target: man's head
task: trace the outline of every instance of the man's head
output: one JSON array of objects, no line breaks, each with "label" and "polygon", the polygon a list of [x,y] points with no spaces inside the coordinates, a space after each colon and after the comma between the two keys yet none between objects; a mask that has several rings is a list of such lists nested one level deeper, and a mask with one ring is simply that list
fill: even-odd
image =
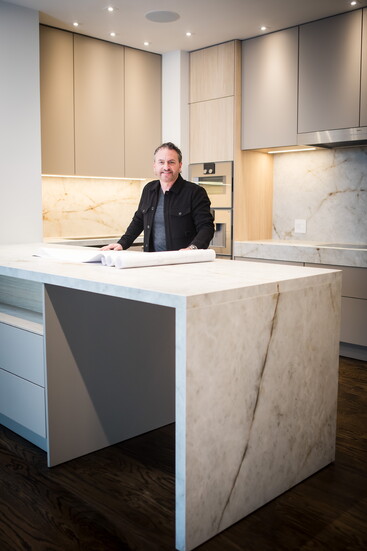
[{"label": "man's head", "polygon": [[173,183],[177,180],[178,176],[181,171],[182,163],[182,154],[179,148],[169,141],[159,146],[154,153],[154,162],[153,167],[155,176],[159,179],[163,188],[169,189]]}]

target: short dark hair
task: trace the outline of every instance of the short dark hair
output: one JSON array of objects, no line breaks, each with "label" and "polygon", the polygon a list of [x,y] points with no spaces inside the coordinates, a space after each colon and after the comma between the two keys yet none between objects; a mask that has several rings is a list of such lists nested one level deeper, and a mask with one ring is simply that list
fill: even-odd
[{"label": "short dark hair", "polygon": [[154,152],[154,159],[156,154],[160,149],[164,149],[164,148],[176,151],[176,152],[178,155],[178,159],[181,164],[182,160],[182,153],[180,149],[174,144],[171,142],[166,142],[157,147],[155,151]]}]

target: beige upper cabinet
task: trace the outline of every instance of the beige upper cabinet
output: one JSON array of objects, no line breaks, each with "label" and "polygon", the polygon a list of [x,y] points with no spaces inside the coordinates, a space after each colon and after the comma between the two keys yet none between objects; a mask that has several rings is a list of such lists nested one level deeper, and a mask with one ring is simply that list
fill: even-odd
[{"label": "beige upper cabinet", "polygon": [[189,107],[190,117],[190,163],[229,161],[234,159],[234,149],[236,94],[237,61],[239,43],[234,41],[190,53],[190,103]]},{"label": "beige upper cabinet", "polygon": [[293,145],[297,143],[297,99],[298,77],[298,27],[243,41],[242,50],[242,149],[253,149]]},{"label": "beige upper cabinet", "polygon": [[162,132],[161,125],[162,116],[161,97],[161,80],[162,76],[161,56],[156,54],[125,47],[125,176],[149,178],[153,175],[153,155],[155,148],[160,145]]},{"label": "beige upper cabinet", "polygon": [[87,176],[98,176],[121,177],[124,172],[124,48],[114,44],[79,35],[74,35],[75,105],[75,144],[76,174]]},{"label": "beige upper cabinet", "polygon": [[367,7],[363,11],[363,30],[362,53],[362,64],[361,87],[361,95],[360,126],[367,126]]},{"label": "beige upper cabinet", "polygon": [[190,103],[204,101],[234,95],[235,77],[235,42],[230,42],[207,48],[190,53]]},{"label": "beige upper cabinet", "polygon": [[362,9],[352,12],[324,19],[300,26],[299,61],[299,102],[298,133],[304,133],[326,130],[347,128],[359,126],[360,114],[361,50],[362,16]]},{"label": "beige upper cabinet", "polygon": [[42,172],[48,174],[74,175],[74,91],[73,70],[73,34],[48,27],[40,26],[40,66],[41,120],[42,142]]}]

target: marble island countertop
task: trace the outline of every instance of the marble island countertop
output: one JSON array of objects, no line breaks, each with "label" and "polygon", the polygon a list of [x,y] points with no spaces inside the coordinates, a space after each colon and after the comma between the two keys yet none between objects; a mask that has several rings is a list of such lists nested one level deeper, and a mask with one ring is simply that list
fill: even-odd
[{"label": "marble island countertop", "polygon": [[[4,275],[119,297],[176,307],[184,301],[195,302],[213,302],[213,294],[232,293],[250,297],[257,293],[266,294],[309,285],[309,276],[316,278],[330,270],[283,265],[269,265],[217,259],[213,262],[204,262],[193,264],[170,265],[120,270],[97,263],[78,263],[34,256],[38,249],[49,247],[72,247],[68,245],[48,245],[44,243],[28,243],[30,244],[0,245],[0,275]],[[336,272],[330,271],[330,277],[334,276]]]},{"label": "marble island countertop", "polygon": [[367,244],[350,244],[317,242],[299,241],[275,240],[263,240],[259,241],[238,241],[234,243],[234,258],[245,258],[319,264],[341,266],[362,267],[367,268]]}]

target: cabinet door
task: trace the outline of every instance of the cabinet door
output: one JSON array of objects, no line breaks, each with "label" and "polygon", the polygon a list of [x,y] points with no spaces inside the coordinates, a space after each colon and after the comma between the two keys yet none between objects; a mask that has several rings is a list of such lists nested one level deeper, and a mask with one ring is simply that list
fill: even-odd
[{"label": "cabinet door", "polygon": [[300,26],[299,66],[299,108],[298,133],[355,127],[359,125],[360,77],[362,12],[358,10]]},{"label": "cabinet door", "polygon": [[235,77],[235,43],[233,41],[193,52],[190,55],[190,103],[224,97],[234,95]]},{"label": "cabinet door", "polygon": [[124,176],[124,82],[124,50],[122,46],[79,35],[74,35],[74,46],[75,112],[75,173],[84,176],[95,176],[120,177]]},{"label": "cabinet door", "polygon": [[363,11],[363,29],[362,52],[362,63],[361,86],[361,101],[360,122],[360,126],[367,126],[367,7]]},{"label": "cabinet door", "polygon": [[162,114],[161,99],[161,59],[160,55],[133,49],[125,47],[125,133],[126,137],[125,144],[125,176],[149,178],[153,173],[153,152],[160,145],[162,132],[161,127]]},{"label": "cabinet door", "polygon": [[234,142],[234,96],[207,101],[190,104],[190,163],[227,161],[233,160]]},{"label": "cabinet door", "polygon": [[297,114],[298,60],[298,28],[293,28],[248,40],[243,41],[242,66],[242,149],[254,149],[281,146],[287,146],[297,144]]},{"label": "cabinet door", "polygon": [[41,113],[42,151],[42,172],[49,174],[63,174],[67,175],[74,174],[74,103],[73,80],[73,37],[71,33],[47,27],[40,26],[40,79]]}]

